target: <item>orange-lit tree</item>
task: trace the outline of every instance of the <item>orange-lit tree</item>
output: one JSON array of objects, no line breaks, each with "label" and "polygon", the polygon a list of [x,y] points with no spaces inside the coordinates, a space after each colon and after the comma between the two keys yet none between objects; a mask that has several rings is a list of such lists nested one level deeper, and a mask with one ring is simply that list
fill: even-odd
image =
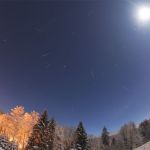
[{"label": "orange-lit tree", "polygon": [[34,111],[30,113],[28,113],[24,111],[24,107],[20,106],[16,106],[15,108],[11,109],[10,113],[5,114],[1,114],[0,117],[0,135],[2,135],[6,137],[11,141],[13,141],[17,143],[19,147],[19,149],[23,149],[26,145],[29,137],[32,131],[33,126],[36,124],[39,117],[39,115],[38,113]]}]

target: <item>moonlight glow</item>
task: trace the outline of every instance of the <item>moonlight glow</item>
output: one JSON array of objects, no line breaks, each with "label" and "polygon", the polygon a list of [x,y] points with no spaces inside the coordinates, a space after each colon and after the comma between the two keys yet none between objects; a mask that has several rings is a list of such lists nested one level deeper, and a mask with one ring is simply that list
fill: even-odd
[{"label": "moonlight glow", "polygon": [[137,16],[139,21],[143,23],[149,22],[150,20],[150,7],[146,6],[142,6],[138,8],[138,16]]}]

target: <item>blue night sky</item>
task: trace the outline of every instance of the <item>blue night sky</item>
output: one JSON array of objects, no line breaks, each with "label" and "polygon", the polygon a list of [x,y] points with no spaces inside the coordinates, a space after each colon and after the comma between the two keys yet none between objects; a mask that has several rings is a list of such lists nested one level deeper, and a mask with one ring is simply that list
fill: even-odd
[{"label": "blue night sky", "polygon": [[[68,125],[72,126],[77,125],[80,120],[82,120],[88,133],[99,134],[104,125],[111,131],[116,131],[125,123],[132,120],[137,123],[142,120],[150,117],[150,22],[141,26],[135,18],[135,7],[142,2],[139,0],[121,0],[73,1],[65,1],[29,2],[1,2],[0,5],[0,108],[6,112],[17,105],[23,105],[27,111],[35,110],[41,112],[47,108],[50,117],[55,117],[57,121],[64,125]],[[143,4],[149,1],[142,1]]]}]

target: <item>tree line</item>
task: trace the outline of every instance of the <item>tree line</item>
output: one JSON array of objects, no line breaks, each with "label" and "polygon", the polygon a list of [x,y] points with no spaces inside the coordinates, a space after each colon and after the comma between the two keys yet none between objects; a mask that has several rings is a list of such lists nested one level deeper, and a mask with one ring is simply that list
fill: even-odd
[{"label": "tree line", "polygon": [[30,137],[29,138],[26,150],[38,149],[41,150],[133,150],[133,149],[138,147],[147,142],[150,141],[150,120],[146,120],[142,122],[141,122],[139,126],[136,126],[133,122],[129,122],[129,123],[122,126],[118,133],[112,135],[111,136],[106,127],[103,128],[102,133],[100,137],[94,137],[88,136],[81,121],[78,126],[74,131],[72,135],[69,139],[66,139],[66,137],[63,137],[63,142],[65,142],[61,145],[59,145],[56,136],[55,132],[56,128],[55,120],[53,119],[52,118],[49,122],[47,119],[47,113],[46,110],[40,118],[37,124],[33,127],[33,131]]},{"label": "tree line", "polygon": [[[49,119],[47,111],[44,111],[41,115],[34,111],[30,113],[25,112],[23,106],[18,106],[14,108],[8,113],[0,113],[0,146],[9,143],[10,148],[12,142],[16,143],[15,146],[15,150],[17,144],[19,150],[132,150],[137,147],[149,141],[150,141],[150,120],[145,120],[138,125],[136,125],[132,122],[123,125],[117,133],[113,134],[109,133],[108,128],[104,127],[100,136],[96,137],[97,136],[87,135],[86,131],[82,122],[79,122],[78,127],[63,127],[58,124],[54,118]],[[4,141],[4,137],[9,139]]]},{"label": "tree line", "polygon": [[63,144],[61,145],[62,144],[58,141],[61,140],[57,137],[56,130],[56,123],[54,119],[48,120],[48,116],[47,111],[44,111],[44,112],[39,119],[37,123],[37,124],[34,125],[32,133],[28,140],[27,146],[26,146],[25,150],[32,150],[36,149],[41,150],[64,150],[62,149],[69,150],[73,149],[80,150],[87,150],[89,149],[88,144],[88,137],[86,132],[83,126],[83,124],[81,121],[79,124],[73,135],[68,138],[70,139],[65,139],[65,137],[63,137]]}]

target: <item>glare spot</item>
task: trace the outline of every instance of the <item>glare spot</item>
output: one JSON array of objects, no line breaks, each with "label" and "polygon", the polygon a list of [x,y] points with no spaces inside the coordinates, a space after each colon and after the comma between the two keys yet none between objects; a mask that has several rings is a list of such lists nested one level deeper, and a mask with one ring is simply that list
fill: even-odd
[{"label": "glare spot", "polygon": [[138,9],[138,16],[137,14],[138,20],[142,23],[146,23],[150,21],[150,7],[146,6],[140,6]]}]

